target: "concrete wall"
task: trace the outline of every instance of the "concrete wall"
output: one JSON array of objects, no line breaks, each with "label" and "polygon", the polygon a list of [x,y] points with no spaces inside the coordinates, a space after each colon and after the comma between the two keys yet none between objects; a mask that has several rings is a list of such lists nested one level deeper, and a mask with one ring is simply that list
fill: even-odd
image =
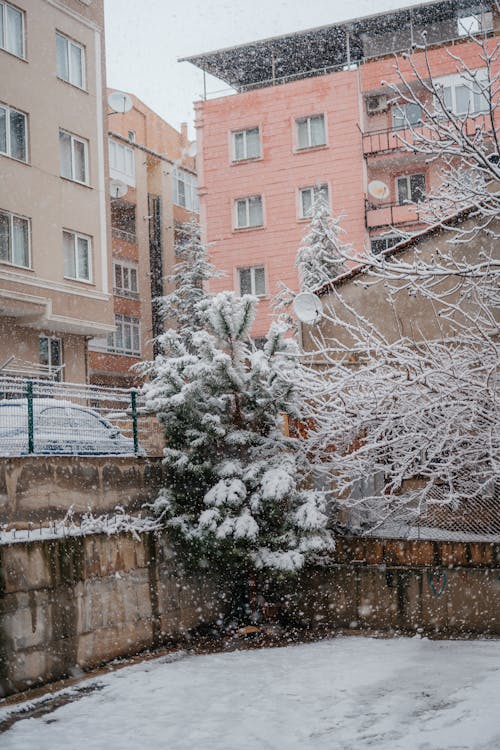
[{"label": "concrete wall", "polygon": [[21,543],[0,547],[0,697],[71,674],[77,669],[86,668],[175,639],[202,624],[215,623],[219,616],[226,616],[230,599],[208,575],[196,580],[179,574],[169,546],[147,534],[138,540],[124,534],[110,537],[102,535],[43,542]]},{"label": "concrete wall", "polygon": [[24,528],[31,523],[47,525],[50,521],[63,519],[71,506],[76,516],[90,511],[95,515],[111,513],[118,504],[128,511],[136,511],[156,497],[160,485],[162,470],[161,460],[126,457],[26,456],[0,459],[0,526],[6,524]]},{"label": "concrete wall", "polygon": [[500,544],[389,540],[385,542],[370,539],[364,540],[338,541],[334,564],[305,571],[284,596],[284,616],[292,624],[309,627],[343,628],[411,633],[420,630],[424,633],[457,636],[468,634],[500,636]]}]

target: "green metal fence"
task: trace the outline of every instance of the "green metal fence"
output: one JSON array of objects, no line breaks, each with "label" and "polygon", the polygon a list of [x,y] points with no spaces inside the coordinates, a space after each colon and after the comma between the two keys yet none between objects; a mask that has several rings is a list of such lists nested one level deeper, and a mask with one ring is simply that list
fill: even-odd
[{"label": "green metal fence", "polygon": [[55,382],[47,380],[2,376],[0,380],[0,456],[41,454],[106,455],[162,455],[162,435],[155,416],[146,410],[142,396],[137,389],[105,388],[92,385]]}]

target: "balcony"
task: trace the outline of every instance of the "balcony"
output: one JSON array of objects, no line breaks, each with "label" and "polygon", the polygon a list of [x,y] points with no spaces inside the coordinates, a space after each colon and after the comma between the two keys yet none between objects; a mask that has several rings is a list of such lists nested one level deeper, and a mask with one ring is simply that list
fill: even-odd
[{"label": "balcony", "polygon": [[137,237],[135,233],[130,232],[119,229],[115,227],[112,227],[112,237],[115,239],[127,242],[131,244],[137,244]]},{"label": "balcony", "polygon": [[366,201],[365,205],[366,225],[368,229],[373,229],[382,227],[420,223],[420,205],[413,203],[398,204],[394,203],[384,203],[376,204]]},{"label": "balcony", "polygon": [[[437,140],[438,136],[436,129],[422,123],[408,128],[389,128],[363,133],[363,152],[365,156],[388,154],[398,151],[404,151],[411,153],[412,145]],[[480,114],[466,119],[463,126],[466,135],[473,135],[478,128],[486,134],[492,130],[485,114]]]}]

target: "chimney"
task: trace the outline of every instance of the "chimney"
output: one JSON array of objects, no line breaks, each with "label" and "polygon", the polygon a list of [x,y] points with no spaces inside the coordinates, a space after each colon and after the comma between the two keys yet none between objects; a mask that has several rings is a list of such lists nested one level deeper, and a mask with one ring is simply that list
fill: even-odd
[{"label": "chimney", "polygon": [[188,126],[187,122],[182,122],[181,125],[181,146],[184,147],[188,145]]}]

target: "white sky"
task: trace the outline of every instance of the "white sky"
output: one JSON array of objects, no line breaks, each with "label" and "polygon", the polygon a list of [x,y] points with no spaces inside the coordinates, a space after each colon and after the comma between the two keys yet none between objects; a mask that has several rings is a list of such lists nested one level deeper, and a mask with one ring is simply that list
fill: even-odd
[{"label": "white sky", "polygon": [[[189,63],[178,63],[177,58],[308,28],[404,6],[419,4],[418,0],[358,0],[351,2],[338,0],[105,0],[108,86],[134,93],[163,118],[178,128],[182,120],[192,123],[193,115],[192,102],[199,98],[203,89],[202,72]],[[208,78],[208,92],[220,89],[220,82]]]}]

